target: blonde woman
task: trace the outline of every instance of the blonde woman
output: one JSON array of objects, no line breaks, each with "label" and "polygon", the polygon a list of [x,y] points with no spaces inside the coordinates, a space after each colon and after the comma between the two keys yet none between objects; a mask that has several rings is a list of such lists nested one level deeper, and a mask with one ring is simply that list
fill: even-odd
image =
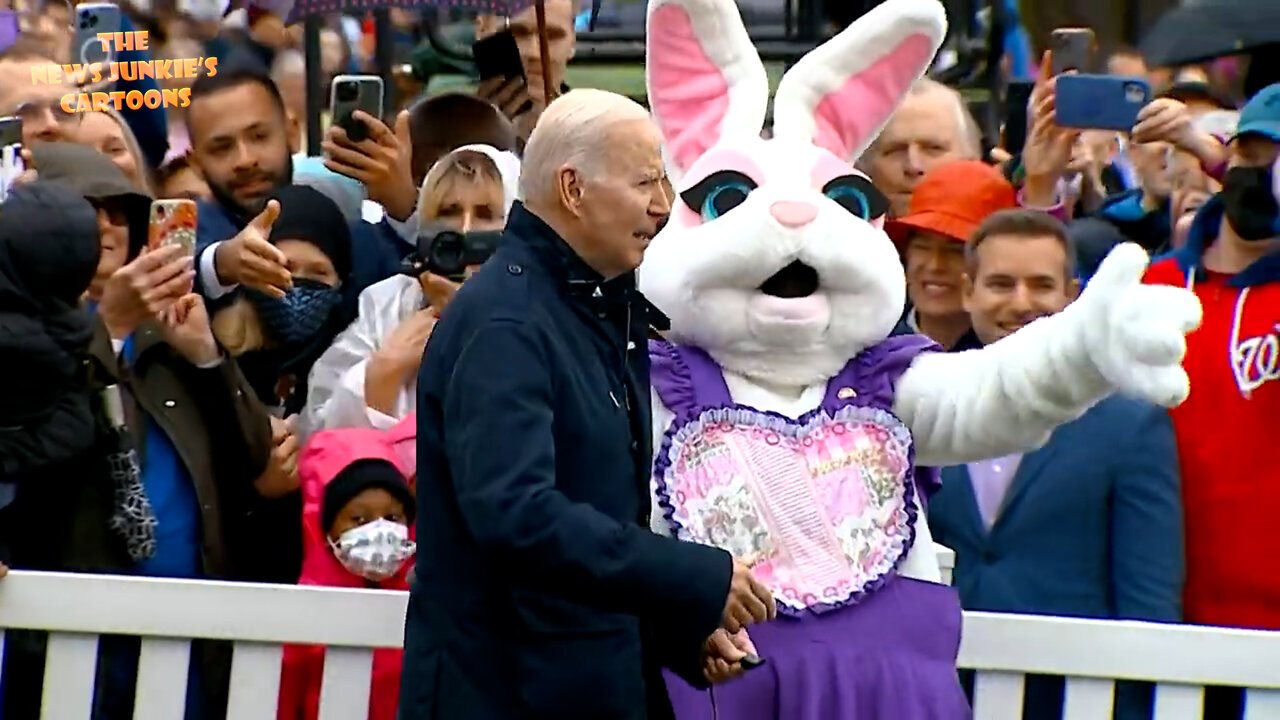
[{"label": "blonde woman", "polygon": [[[303,433],[345,427],[389,429],[414,410],[417,366],[435,320],[457,286],[445,278],[425,272],[420,277],[395,276],[367,288],[360,296],[358,317],[312,368],[307,405],[302,420]],[[485,145],[469,145],[450,152],[433,165],[422,184],[418,206],[422,227],[445,225],[462,232],[503,229],[510,206],[516,198],[519,162],[513,154]]]},{"label": "blonde woman", "polygon": [[138,189],[154,197],[149,167],[134,134],[118,111],[108,107],[104,111],[84,113],[78,131],[77,138],[80,144],[92,147],[107,157],[122,170]]}]

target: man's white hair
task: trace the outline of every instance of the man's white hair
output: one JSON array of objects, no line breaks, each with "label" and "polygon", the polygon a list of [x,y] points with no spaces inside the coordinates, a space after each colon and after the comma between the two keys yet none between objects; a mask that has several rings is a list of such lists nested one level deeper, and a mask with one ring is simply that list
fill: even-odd
[{"label": "man's white hair", "polygon": [[[945,94],[952,100],[956,112],[957,136],[964,145],[962,149],[966,159],[982,159],[982,130],[969,110],[962,94],[954,88],[927,77],[923,77],[916,80],[909,88],[908,96],[917,96],[935,93]],[[875,156],[879,149],[874,141],[871,146],[859,160],[859,164]]]},{"label": "man's white hair", "polygon": [[557,177],[561,168],[568,165],[589,176],[599,175],[606,158],[610,131],[619,123],[638,120],[650,120],[649,112],[641,105],[623,95],[596,89],[574,89],[554,100],[542,113],[525,147],[520,177],[521,197],[535,202],[549,202],[556,192]]}]

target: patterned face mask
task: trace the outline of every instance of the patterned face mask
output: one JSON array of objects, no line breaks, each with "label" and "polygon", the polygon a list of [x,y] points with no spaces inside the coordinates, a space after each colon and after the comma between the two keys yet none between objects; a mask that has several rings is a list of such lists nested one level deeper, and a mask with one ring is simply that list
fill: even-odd
[{"label": "patterned face mask", "polygon": [[309,341],[323,329],[333,310],[341,300],[339,289],[313,280],[297,279],[284,297],[279,299],[254,291],[253,300],[259,317],[268,334],[276,341],[285,345],[297,345]]},{"label": "patterned face mask", "polygon": [[348,571],[374,582],[382,581],[396,574],[407,560],[415,554],[416,544],[408,538],[407,526],[384,519],[379,519],[344,532],[336,542],[330,541],[331,548],[339,561]]}]

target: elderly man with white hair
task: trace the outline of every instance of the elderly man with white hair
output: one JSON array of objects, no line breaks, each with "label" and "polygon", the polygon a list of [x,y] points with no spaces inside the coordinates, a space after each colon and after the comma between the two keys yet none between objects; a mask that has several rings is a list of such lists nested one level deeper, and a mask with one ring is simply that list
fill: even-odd
[{"label": "elderly man with white hair", "polygon": [[544,112],[527,145],[520,179],[525,201],[512,207],[502,244],[491,260],[463,285],[435,326],[421,362],[417,385],[418,465],[417,557],[406,628],[400,715],[403,720],[590,718],[616,720],[671,716],[660,669],[666,666],[700,687],[741,673],[750,642],[719,629],[730,617],[742,624],[774,617],[773,599],[746,568],[720,549],[665,538],[649,531],[650,397],[646,339],[656,312],[635,290],[634,270],[671,207],[664,185],[659,132],[643,108],[624,97],[597,90],[575,90],[554,101]]}]

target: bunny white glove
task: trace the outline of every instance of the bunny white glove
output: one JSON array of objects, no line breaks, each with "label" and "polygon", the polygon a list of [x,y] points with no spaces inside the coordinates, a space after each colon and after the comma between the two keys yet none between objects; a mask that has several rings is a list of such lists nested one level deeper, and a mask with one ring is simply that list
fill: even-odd
[{"label": "bunny white glove", "polygon": [[980,350],[957,353],[928,353],[917,358],[898,383],[894,410],[913,431],[918,462],[925,465],[950,465],[1029,450],[1043,444],[1056,426],[1079,415],[1115,390],[1170,407],[1181,403],[1189,394],[1189,379],[1180,364],[1185,352],[1185,334],[1198,326],[1202,310],[1194,294],[1182,288],[1141,284],[1149,256],[1138,246],[1128,242],[1115,248],[1106,258],[1080,298],[1059,314],[1037,320],[1006,338]]}]

